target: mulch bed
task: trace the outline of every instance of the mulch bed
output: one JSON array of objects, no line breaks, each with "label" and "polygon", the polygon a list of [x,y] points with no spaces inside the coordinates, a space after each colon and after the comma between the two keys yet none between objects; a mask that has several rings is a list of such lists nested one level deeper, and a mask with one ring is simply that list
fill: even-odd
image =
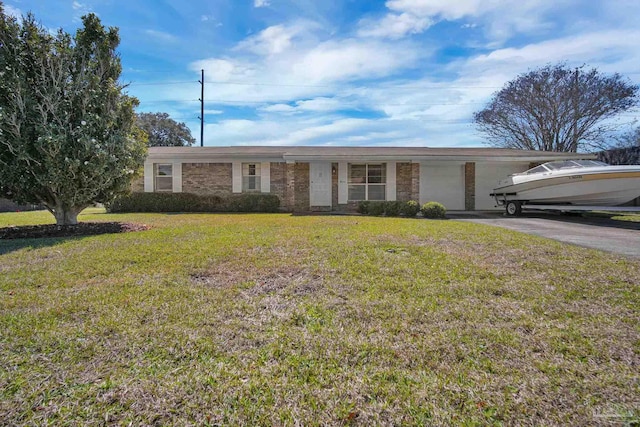
[{"label": "mulch bed", "polygon": [[54,224],[27,226],[20,226],[0,228],[0,240],[5,239],[47,238],[87,236],[92,235],[141,231],[150,229],[151,227],[145,224],[126,223],[114,222],[83,222],[76,225],[59,226]]}]

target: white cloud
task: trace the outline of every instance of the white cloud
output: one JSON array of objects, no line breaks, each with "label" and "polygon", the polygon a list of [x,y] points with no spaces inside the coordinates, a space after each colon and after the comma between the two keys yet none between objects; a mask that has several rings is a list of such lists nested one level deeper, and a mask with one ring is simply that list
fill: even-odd
[{"label": "white cloud", "polygon": [[73,1],[72,4],[72,9],[74,10],[73,21],[75,22],[79,22],[81,21],[81,17],[86,15],[90,13],[92,13],[92,8],[86,4],[85,3],[81,3],[77,1]]},{"label": "white cloud", "polygon": [[499,2],[499,0],[457,0],[453,1],[449,0],[390,0],[385,4],[389,9],[395,12],[406,13],[410,13],[416,16],[421,16],[434,17],[439,16],[445,19],[450,20],[460,19],[465,16],[476,15],[483,9],[487,9],[495,7]]},{"label": "white cloud", "polygon": [[631,31],[627,30],[612,30],[578,35],[529,44],[519,48],[505,48],[495,50],[488,54],[478,56],[469,60],[466,66],[471,72],[490,73],[498,69],[512,75],[550,63],[566,61],[573,65],[578,66],[588,61],[588,66],[594,66],[606,72],[637,73],[637,65],[640,61],[640,52],[637,47],[636,40],[640,39],[640,30]]},{"label": "white cloud", "polygon": [[297,108],[293,106],[287,104],[277,103],[278,104],[273,104],[266,106],[260,107],[260,110],[264,112],[273,113],[293,113],[297,112]]},{"label": "white cloud", "polygon": [[400,38],[410,34],[417,34],[423,32],[440,19],[454,20],[467,16],[477,14],[481,5],[487,7],[497,0],[458,0],[454,1],[446,0],[390,0],[385,3],[390,12],[377,21],[362,21],[359,35],[366,37],[388,37],[394,39]]},{"label": "white cloud", "polygon": [[352,108],[353,104],[341,99],[325,97],[318,97],[316,98],[296,101],[294,106],[280,103],[268,105],[260,108],[260,111],[270,113],[287,113],[291,114],[296,113],[321,112],[326,112],[337,111],[343,109]]},{"label": "white cloud", "polygon": [[271,6],[270,5],[270,1],[268,0],[254,0],[254,7],[258,8]]},{"label": "white cloud", "polygon": [[206,23],[210,23],[215,27],[220,27],[224,25],[220,22],[216,21],[214,16],[210,15],[201,15],[200,20],[201,22]]},{"label": "white cloud", "polygon": [[269,55],[278,54],[290,48],[292,44],[292,39],[302,29],[299,27],[286,27],[283,25],[275,25],[267,28],[255,36],[249,37],[237,45],[236,49],[243,50],[247,50],[260,55]]},{"label": "white cloud", "polygon": [[205,69],[205,81],[241,81],[245,79],[254,77],[256,74],[256,66],[249,61],[245,61],[241,59],[236,59],[230,58],[228,59],[214,58],[197,61],[190,64],[190,68],[195,71]]},{"label": "white cloud", "polygon": [[[385,37],[396,39],[409,35],[422,33],[440,20],[452,21],[470,18],[480,21],[484,30],[493,40],[492,45],[498,45],[517,33],[525,33],[549,29],[550,25],[545,15],[550,9],[559,7],[574,0],[560,0],[552,2],[544,0],[390,0],[385,3],[389,12],[381,18],[375,21],[368,20],[362,21],[359,32],[360,36]],[[469,27],[474,27],[479,24],[475,22]]]},{"label": "white cloud", "polygon": [[346,83],[363,79],[386,77],[415,66],[426,53],[410,43],[403,42],[392,44],[378,40],[338,39],[315,43],[306,42],[313,39],[314,35],[300,35],[301,42],[281,43],[261,45],[257,40],[264,41],[264,32],[244,40],[231,52],[233,56],[200,60],[189,65],[193,71],[204,69],[207,83],[205,98],[232,102],[228,103],[245,104],[268,103],[315,98],[335,91]]},{"label": "white cloud", "polygon": [[164,32],[150,29],[146,29],[148,30],[144,30],[144,33],[152,38],[162,42],[174,42],[178,41],[177,37],[169,33]]},{"label": "white cloud", "polygon": [[401,38],[408,34],[417,34],[422,32],[432,25],[433,21],[427,17],[422,17],[414,15],[410,13],[403,13],[399,14],[388,14],[379,21],[368,22],[364,21],[361,28],[358,33],[360,37],[388,37],[394,39]]},{"label": "white cloud", "polygon": [[364,41],[356,39],[341,40],[325,42],[300,56],[293,62],[292,67],[293,73],[306,81],[318,83],[354,79],[383,77],[416,65],[418,58],[424,53],[413,49],[413,46],[383,43],[374,41]]},{"label": "white cloud", "polygon": [[20,18],[23,16],[23,12],[18,8],[15,7],[8,4],[3,5],[5,13],[9,16],[15,17],[16,18]]}]

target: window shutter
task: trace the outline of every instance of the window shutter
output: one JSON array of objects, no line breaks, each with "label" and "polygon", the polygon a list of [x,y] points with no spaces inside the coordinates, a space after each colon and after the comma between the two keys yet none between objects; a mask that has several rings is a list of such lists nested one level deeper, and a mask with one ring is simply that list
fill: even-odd
[{"label": "window shutter", "polygon": [[144,192],[154,192],[154,164],[152,163],[144,162]]},{"label": "window shutter", "polygon": [[264,193],[270,193],[270,162],[261,162],[260,172],[261,192]]},{"label": "window shutter", "polygon": [[243,180],[242,171],[242,162],[232,162],[232,193],[242,193],[242,178]]},{"label": "window shutter", "polygon": [[386,166],[386,173],[387,177],[386,188],[386,201],[395,201],[397,196],[396,193],[396,162],[388,162]]},{"label": "window shutter", "polygon": [[172,175],[173,193],[182,193],[182,163],[178,162],[174,162],[172,166]]},{"label": "window shutter", "polygon": [[345,162],[339,162],[338,165],[338,204],[347,204],[348,200],[348,164]]}]

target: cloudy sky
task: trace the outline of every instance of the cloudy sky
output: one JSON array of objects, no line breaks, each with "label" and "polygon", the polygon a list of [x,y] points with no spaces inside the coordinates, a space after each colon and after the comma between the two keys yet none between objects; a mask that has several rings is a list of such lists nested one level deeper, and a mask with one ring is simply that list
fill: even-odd
[{"label": "cloudy sky", "polygon": [[[120,27],[123,81],[131,83],[128,91],[141,100],[140,111],[162,111],[188,124],[196,138],[200,136],[199,124],[200,70],[205,69],[205,145],[367,145],[452,147],[484,145],[484,140],[472,123],[473,112],[479,110],[504,83],[529,70],[564,60],[569,66],[589,65],[605,73],[620,73],[636,84],[640,82],[640,1],[631,0],[170,0],[3,0],[7,12],[16,15],[32,11],[45,27],[75,31],[83,14],[94,11],[106,25]],[[621,129],[627,129],[640,114],[637,110],[623,114],[618,120]]]}]

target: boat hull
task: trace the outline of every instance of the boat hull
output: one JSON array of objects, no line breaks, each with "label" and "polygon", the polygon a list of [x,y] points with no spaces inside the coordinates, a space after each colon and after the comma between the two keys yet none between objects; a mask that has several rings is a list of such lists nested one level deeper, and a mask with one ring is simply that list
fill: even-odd
[{"label": "boat hull", "polygon": [[614,206],[626,203],[640,196],[640,171],[622,172],[617,171],[609,173],[578,174],[559,176],[550,176],[518,183],[512,182],[494,189],[494,196],[506,201],[521,201],[533,204],[561,204],[607,206]]}]

